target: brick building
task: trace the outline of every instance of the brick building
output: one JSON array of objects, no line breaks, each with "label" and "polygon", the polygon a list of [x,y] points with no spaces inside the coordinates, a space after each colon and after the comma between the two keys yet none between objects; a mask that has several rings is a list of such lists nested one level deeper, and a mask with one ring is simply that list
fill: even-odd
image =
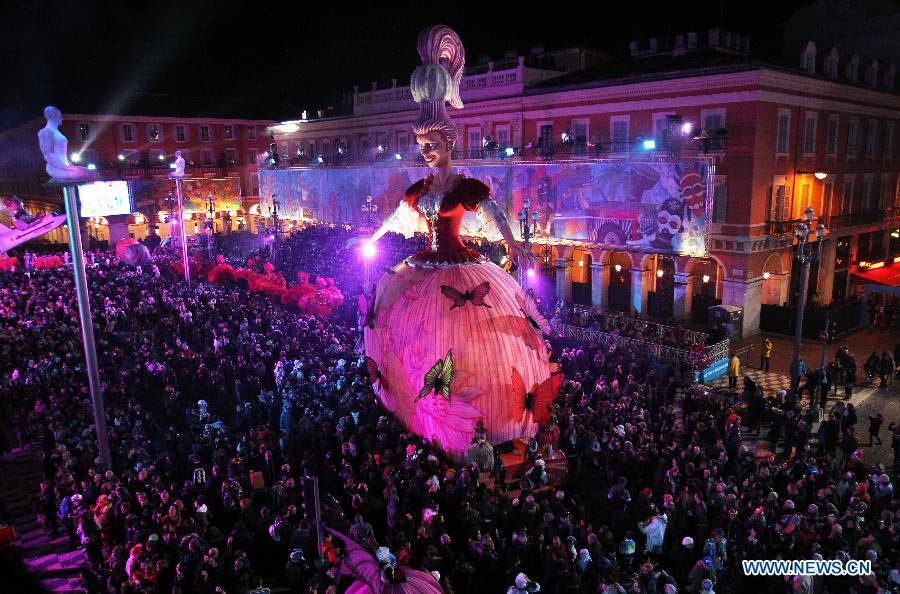
[{"label": "brick building", "polygon": [[[788,64],[763,63],[749,57],[750,38],[716,29],[703,33],[650,39],[648,44],[631,43],[630,60],[561,72],[562,68],[530,72],[525,58],[465,73],[461,93],[467,107],[452,114],[461,134],[455,150],[463,160],[491,159],[498,152],[485,150],[485,142],[494,141],[501,151],[509,145],[516,159],[626,157],[646,139],[660,140],[670,115],[693,127],[692,140],[683,150],[697,150],[716,161],[716,178],[709,258],[667,257],[617,250],[615,246],[555,246],[552,253],[558,295],[588,305],[610,307],[611,287],[625,285],[631,297],[628,307],[646,313],[652,294],[665,294],[675,318],[701,317],[706,305],[718,301],[744,308],[743,334],[759,330],[761,304],[788,304],[797,291],[799,273],[792,252],[794,226],[807,207],[812,207],[828,228],[821,265],[814,265],[809,295],[823,305],[846,300],[852,290],[851,279],[872,267],[900,261],[900,186],[897,131],[900,108],[893,61],[843,55],[839,47],[817,52],[812,41]],[[305,117],[276,127],[280,152],[292,165],[316,161],[325,165],[396,158],[415,159],[414,139],[409,128],[417,112],[408,87],[394,84],[389,89],[353,90],[353,114],[331,117]]]},{"label": "brick building", "polygon": [[[97,179],[122,179],[139,183],[147,191],[135,196],[135,215],[110,221],[87,221],[87,230],[91,237],[110,240],[111,224],[113,239],[128,234],[140,239],[154,231],[165,237],[168,233],[167,218],[162,214],[169,207],[160,200],[160,192],[171,183],[166,178],[176,150],[181,150],[187,164],[185,177],[205,181],[217,193],[217,231],[248,227],[254,223],[250,210],[258,203],[258,161],[269,145],[271,120],[216,117],[175,117],[167,116],[74,114],[66,112],[60,129],[69,141],[70,161],[96,169]],[[46,124],[42,116],[0,134],[0,193],[20,197],[30,212],[39,213],[62,209],[58,190],[43,187],[47,177],[37,140],[37,132]],[[67,237],[64,226],[43,237],[42,241],[65,242]],[[192,216],[200,221],[206,216],[204,210],[194,205]],[[141,107],[153,114],[152,102]],[[186,229],[190,234],[195,226],[189,224]],[[189,110],[189,100],[182,109]]]}]

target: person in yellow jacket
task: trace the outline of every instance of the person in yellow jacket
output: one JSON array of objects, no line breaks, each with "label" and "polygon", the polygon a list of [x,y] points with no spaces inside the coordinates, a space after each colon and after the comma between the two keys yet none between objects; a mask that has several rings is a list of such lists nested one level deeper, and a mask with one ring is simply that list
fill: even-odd
[{"label": "person in yellow jacket", "polygon": [[760,370],[767,372],[769,371],[770,358],[773,346],[773,343],[769,337],[765,337],[762,344],[761,353]]},{"label": "person in yellow jacket", "polygon": [[736,354],[732,354],[732,356],[728,363],[727,372],[729,388],[732,389],[736,389],[737,385],[737,379],[740,374],[740,360]]}]

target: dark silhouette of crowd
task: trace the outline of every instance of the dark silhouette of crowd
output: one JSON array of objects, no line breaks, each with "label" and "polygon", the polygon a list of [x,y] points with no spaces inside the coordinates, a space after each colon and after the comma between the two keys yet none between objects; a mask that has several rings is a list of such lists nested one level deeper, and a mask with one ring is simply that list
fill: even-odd
[{"label": "dark silhouette of crowd", "polygon": [[[835,412],[814,439],[815,420],[799,400],[780,393],[736,402],[689,382],[689,373],[647,360],[645,352],[598,348],[551,337],[551,359],[567,379],[554,402],[553,419],[530,449],[534,467],[521,481],[505,483],[502,470],[451,461],[418,436],[411,434],[376,401],[357,345],[357,319],[349,310],[328,321],[301,315],[239,285],[198,284],[188,291],[177,276],[138,271],[98,256],[88,273],[113,462],[108,468],[98,456],[70,269],[0,272],[0,390],[5,418],[23,444],[39,452],[44,473],[34,511],[49,532],[66,534],[88,554],[98,591],[119,593],[242,594],[263,586],[285,586],[292,592],[342,592],[348,581],[337,576],[341,545],[325,535],[320,549],[316,536],[312,478],[318,482],[322,521],[372,550],[386,545],[401,564],[433,572],[446,592],[491,594],[516,589],[520,572],[551,593],[795,592],[874,593],[899,586],[900,512],[888,471],[867,461],[865,451],[847,437]],[[348,295],[361,285],[359,264],[342,251],[349,233],[320,227],[295,234],[286,241],[285,276],[298,271],[332,277]],[[873,575],[814,578],[746,577],[741,570],[742,560],[775,559],[871,559]],[[389,236],[379,244],[378,272],[418,249],[417,243]],[[566,453],[569,471],[565,482],[551,485],[541,464],[555,449]],[[764,452],[744,432],[767,430],[770,447]],[[891,437],[900,452],[899,426]]]}]

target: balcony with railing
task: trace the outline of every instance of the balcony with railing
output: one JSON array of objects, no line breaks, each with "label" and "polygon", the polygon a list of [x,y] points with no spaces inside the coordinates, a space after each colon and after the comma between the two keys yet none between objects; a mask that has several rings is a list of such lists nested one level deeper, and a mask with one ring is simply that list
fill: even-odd
[{"label": "balcony with railing", "polygon": [[[518,57],[511,67],[494,70],[494,62],[488,63],[486,72],[468,74],[463,77],[460,87],[460,93],[463,101],[521,94],[527,85],[560,75],[561,71],[531,68],[524,65],[524,57]],[[353,109],[355,115],[389,112],[411,109],[415,107],[409,86],[396,86],[396,78],[390,88],[378,89],[374,82],[372,90],[363,92],[355,91]]]},{"label": "balcony with railing", "polygon": [[[494,143],[475,149],[455,149],[452,154],[453,159],[468,161],[537,161],[624,158],[645,158],[674,160],[702,156],[708,153],[696,142],[685,146],[675,154],[658,143],[654,149],[645,148],[644,139],[639,137],[629,140],[560,143],[530,142],[522,146],[504,146]],[[371,149],[364,153],[345,149],[341,152],[331,155],[318,154],[314,155],[302,154],[289,159],[283,154],[279,165],[294,166],[347,166],[360,165],[405,166],[425,164],[417,148],[408,148],[405,153],[397,153],[389,147],[382,147],[383,150]],[[723,138],[718,144],[718,151],[724,150],[725,143]]]},{"label": "balcony with railing", "polygon": [[[827,228],[833,230],[877,223],[900,217],[900,208],[896,207],[887,208],[855,213],[845,213],[837,215],[829,215],[825,217],[823,222]],[[785,220],[767,220],[767,234],[771,236],[782,236],[793,235],[800,219],[789,219]]]}]

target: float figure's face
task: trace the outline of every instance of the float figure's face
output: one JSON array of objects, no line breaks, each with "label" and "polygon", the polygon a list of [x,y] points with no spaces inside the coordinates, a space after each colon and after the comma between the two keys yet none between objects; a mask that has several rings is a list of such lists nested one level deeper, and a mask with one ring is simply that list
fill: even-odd
[{"label": "float figure's face", "polygon": [[440,168],[446,166],[450,161],[450,157],[451,153],[447,143],[439,132],[435,131],[425,134],[416,135],[416,141],[420,147],[420,151],[426,164],[430,167],[435,168]]}]

